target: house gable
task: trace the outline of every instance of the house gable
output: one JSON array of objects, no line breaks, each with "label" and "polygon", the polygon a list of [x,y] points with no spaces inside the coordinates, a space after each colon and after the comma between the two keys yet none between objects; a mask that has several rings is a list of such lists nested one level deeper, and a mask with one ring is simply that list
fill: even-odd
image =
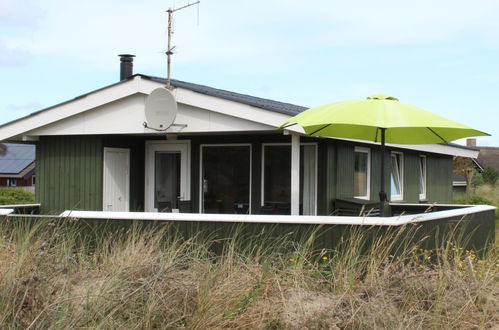
[{"label": "house gable", "polygon": [[[46,135],[83,135],[116,134],[156,134],[159,133],[144,127],[145,118],[144,108],[147,97],[154,89],[164,87],[162,83],[137,75],[125,82],[88,94],[54,107],[33,114],[19,120],[4,125],[0,130],[0,140],[29,140]],[[197,92],[182,88],[175,88],[172,92],[178,103],[178,112],[174,125],[162,133],[197,133],[275,130],[290,115],[261,108],[231,100]]]}]

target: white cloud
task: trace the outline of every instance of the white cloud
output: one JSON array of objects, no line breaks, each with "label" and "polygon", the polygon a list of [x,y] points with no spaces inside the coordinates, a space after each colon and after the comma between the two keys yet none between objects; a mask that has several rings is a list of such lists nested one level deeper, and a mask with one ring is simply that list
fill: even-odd
[{"label": "white cloud", "polygon": [[[200,6],[200,26],[197,25],[197,8],[189,8],[176,13],[174,40],[178,53],[175,57],[177,63],[217,63],[235,64],[250,72],[257,66],[265,69],[280,70],[300,51],[314,53],[322,49],[334,47],[424,43],[469,35],[495,42],[499,37],[499,2],[482,0],[472,2],[461,0],[420,1],[414,2],[395,0],[365,1],[321,1],[305,4],[301,1],[226,1],[203,0]],[[143,2],[131,1],[91,0],[78,2],[57,0],[49,0],[42,2],[27,2],[18,8],[13,0],[5,0],[1,17],[9,17],[12,22],[38,20],[37,32],[11,36],[6,39],[10,48],[22,48],[40,55],[52,55],[77,59],[98,67],[105,67],[115,62],[114,56],[122,52],[136,53],[144,63],[163,63],[166,46],[166,10],[169,4],[159,0]],[[177,8],[187,1],[176,1]],[[23,17],[20,13],[30,13]]]}]

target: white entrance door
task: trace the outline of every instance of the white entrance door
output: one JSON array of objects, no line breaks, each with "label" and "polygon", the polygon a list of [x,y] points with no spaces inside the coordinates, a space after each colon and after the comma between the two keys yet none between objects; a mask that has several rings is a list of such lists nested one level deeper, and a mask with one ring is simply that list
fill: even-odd
[{"label": "white entrance door", "polygon": [[190,141],[177,140],[179,141],[148,141],[146,144],[146,156],[145,199],[146,211],[151,212],[168,212],[173,210],[179,209],[179,201],[190,201]]},{"label": "white entrance door", "polygon": [[129,149],[113,148],[104,148],[104,159],[103,182],[103,211],[129,211],[129,162],[130,154]]}]

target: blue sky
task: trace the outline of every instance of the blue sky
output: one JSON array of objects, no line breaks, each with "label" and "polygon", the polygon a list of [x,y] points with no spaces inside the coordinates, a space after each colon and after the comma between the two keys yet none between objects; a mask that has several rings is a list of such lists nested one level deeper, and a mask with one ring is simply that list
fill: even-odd
[{"label": "blue sky", "polygon": [[[201,0],[201,5],[175,13],[175,30],[173,42],[176,46],[172,70],[173,78],[305,106],[310,106],[350,99],[357,99],[378,93],[394,95],[402,101],[425,109],[489,133],[493,136],[478,138],[478,145],[499,145],[499,1],[425,0],[416,1],[390,0],[368,1],[260,1]],[[115,82],[119,79],[119,53],[129,53],[137,55],[134,64],[134,72],[164,77],[166,73],[166,10],[171,6],[183,6],[187,1],[122,1],[0,0],[0,124]]]}]

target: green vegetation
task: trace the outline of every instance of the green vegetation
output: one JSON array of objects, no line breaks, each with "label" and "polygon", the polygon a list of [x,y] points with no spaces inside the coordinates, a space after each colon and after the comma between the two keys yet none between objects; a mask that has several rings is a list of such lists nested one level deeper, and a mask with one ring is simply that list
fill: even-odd
[{"label": "green vegetation", "polygon": [[493,186],[495,185],[499,177],[499,172],[497,171],[493,168],[489,166],[485,168],[483,173],[482,174],[482,175],[484,182],[485,183],[490,185]]},{"label": "green vegetation", "polygon": [[[497,250],[492,247],[482,259],[472,251],[464,251],[456,241],[449,241],[436,251],[424,251],[415,246],[407,246],[403,252],[394,253],[393,237],[382,237],[372,242],[369,249],[364,250],[365,237],[362,230],[354,233],[335,250],[311,251],[310,240],[296,245],[283,239],[276,241],[243,240],[237,234],[227,240],[221,253],[215,255],[209,249],[215,242],[198,238],[184,240],[171,233],[168,226],[158,226],[153,229],[142,229],[135,226],[127,230],[113,232],[84,227],[78,220],[58,223],[16,220],[0,221],[0,324],[6,329],[49,329],[90,328],[113,329],[187,328],[193,329],[228,328],[301,329],[305,328],[380,329],[449,329],[492,328],[499,323],[499,260]],[[407,235],[407,227],[395,235]]]},{"label": "green vegetation", "polygon": [[24,204],[35,203],[35,194],[26,191],[21,188],[0,188],[0,205]]}]

